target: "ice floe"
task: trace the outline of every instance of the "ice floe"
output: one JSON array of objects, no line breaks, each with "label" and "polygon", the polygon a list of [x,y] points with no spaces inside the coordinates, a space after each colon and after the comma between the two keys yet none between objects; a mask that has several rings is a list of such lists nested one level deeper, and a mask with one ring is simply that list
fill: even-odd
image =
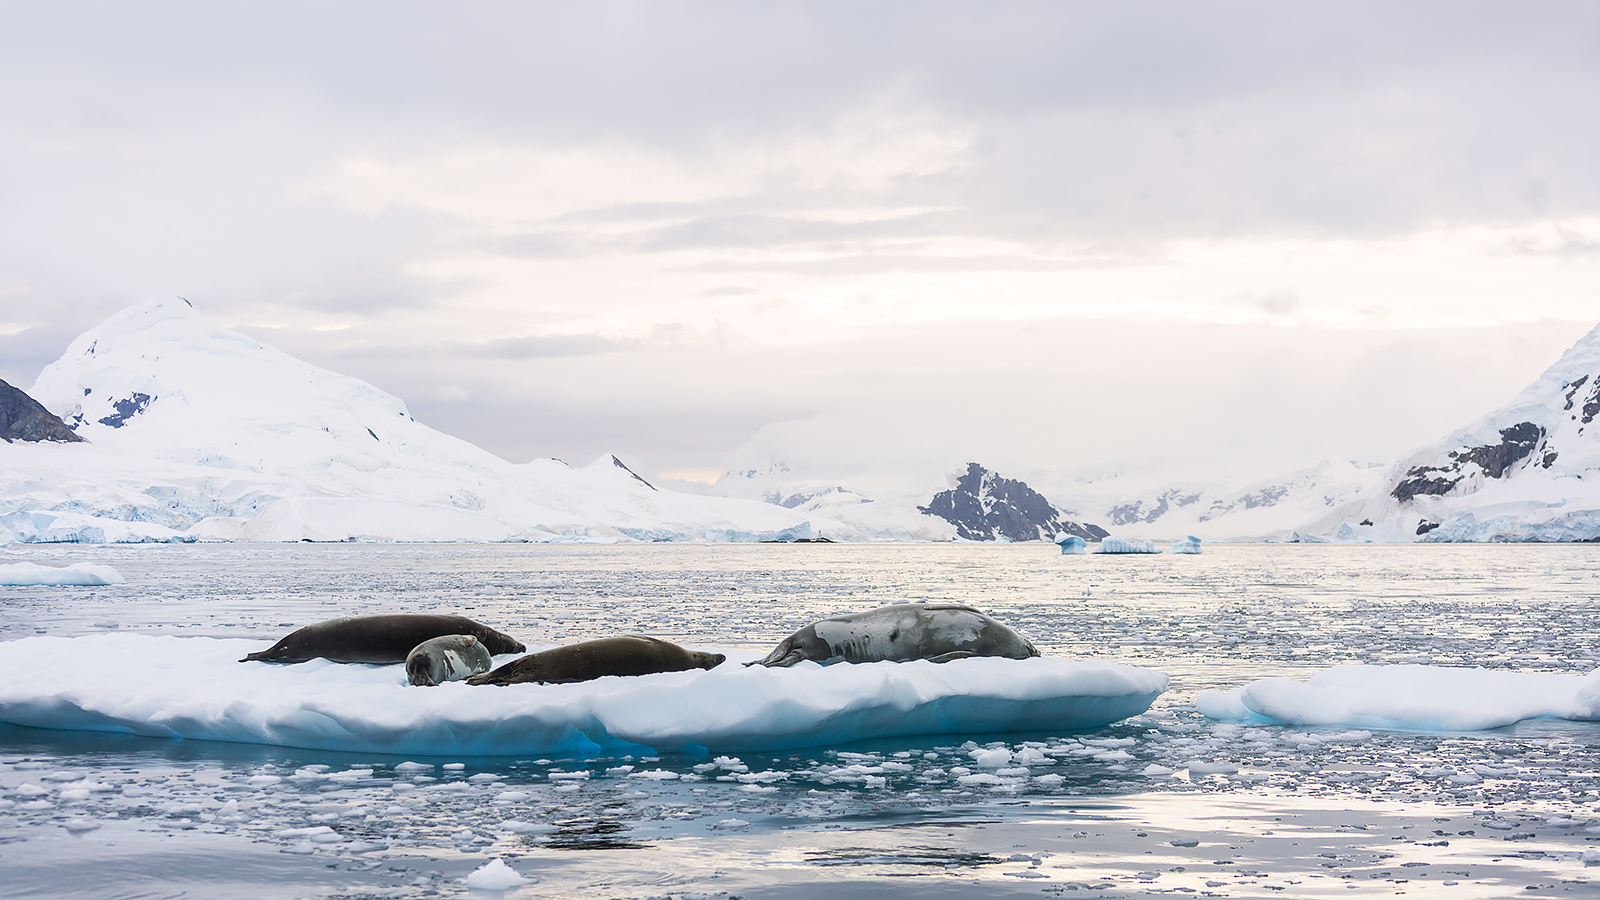
[{"label": "ice floe", "polygon": [[477,687],[458,682],[424,688],[409,686],[402,666],[343,665],[320,660],[290,666],[236,661],[261,641],[109,633],[69,638],[38,636],[0,644],[0,721],[31,726],[381,753],[480,756],[509,754],[778,749],[830,745],[890,736],[1090,729],[1142,713],[1169,684],[1166,674],[1130,665],[1043,657],[1023,660],[975,658],[936,664],[924,661],[823,666],[807,662],[785,669],[740,666],[758,654],[730,649],[730,661],[717,669],[598,680],[578,684]]},{"label": "ice floe", "polygon": [[1196,700],[1196,708],[1208,717],[1222,720],[1291,725],[1332,725],[1421,730],[1466,731],[1500,727],[1531,718],[1600,719],[1600,670],[1585,676],[1419,665],[1341,665],[1319,672],[1303,683],[1284,677],[1265,678],[1227,692],[1205,691]]},{"label": "ice floe", "polygon": [[111,566],[82,563],[73,564],[61,567],[24,563],[0,564],[0,586],[99,586],[123,583],[125,579]]}]

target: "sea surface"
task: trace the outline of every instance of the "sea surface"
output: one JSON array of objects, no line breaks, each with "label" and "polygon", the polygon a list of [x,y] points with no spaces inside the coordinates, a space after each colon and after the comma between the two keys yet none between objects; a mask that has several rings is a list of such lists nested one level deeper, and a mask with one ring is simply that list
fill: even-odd
[{"label": "sea surface", "polygon": [[[0,562],[112,564],[128,582],[101,588],[0,588],[0,638],[125,632],[275,639],[297,627],[336,616],[398,611],[463,613],[538,645],[641,632],[693,646],[761,650],[821,616],[914,599],[969,602],[1015,627],[1048,654],[1146,665],[1172,675],[1172,686],[1146,715],[1091,732],[912,738],[736,757],[410,758],[0,726],[0,897],[564,897],[609,898],[1102,897],[1600,896],[1600,818],[1600,724],[1541,719],[1472,734],[1216,724],[1192,710],[1196,694],[1274,675],[1303,678],[1336,663],[1407,663],[1586,675],[1600,665],[1600,545],[1207,545],[1200,556],[1061,556],[1053,545],[555,545],[208,545],[4,547]],[[469,876],[497,859],[528,882],[500,891],[468,886]],[[1028,776],[963,782],[962,775],[996,771],[995,759]]]}]

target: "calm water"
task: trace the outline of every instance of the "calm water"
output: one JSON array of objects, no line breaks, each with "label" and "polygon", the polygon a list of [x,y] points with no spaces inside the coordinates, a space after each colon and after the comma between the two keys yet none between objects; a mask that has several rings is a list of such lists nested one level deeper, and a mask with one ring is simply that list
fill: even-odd
[{"label": "calm water", "polygon": [[[1600,725],[1539,720],[1482,734],[1347,733],[1334,729],[1221,727],[1191,712],[1194,695],[1274,674],[1302,677],[1333,664],[1413,662],[1583,674],[1599,666],[1600,547],[1589,545],[1380,546],[1208,545],[1202,556],[1063,557],[1050,545],[662,545],[622,546],[202,545],[162,547],[7,547],[0,561],[111,563],[129,582],[112,588],[0,588],[0,639],[109,630],[271,639],[310,621],[380,611],[451,611],[473,616],[537,645],[638,631],[693,645],[762,650],[819,616],[914,599],[967,601],[1016,627],[1049,654],[1110,659],[1168,671],[1174,685],[1147,715],[1095,732],[912,739],[743,758],[414,759],[1,727],[0,896],[164,897],[169,896],[496,896],[465,887],[463,877],[493,858],[538,881],[505,896],[621,897],[992,895],[1128,897],[1170,892],[1226,896],[1425,895],[1481,897],[1600,895],[1600,868],[1583,865],[1582,851],[1600,846]],[[1002,746],[1033,760],[1027,787],[967,788],[955,779],[975,751]],[[1171,777],[1139,774],[1151,763],[1177,770]]]}]

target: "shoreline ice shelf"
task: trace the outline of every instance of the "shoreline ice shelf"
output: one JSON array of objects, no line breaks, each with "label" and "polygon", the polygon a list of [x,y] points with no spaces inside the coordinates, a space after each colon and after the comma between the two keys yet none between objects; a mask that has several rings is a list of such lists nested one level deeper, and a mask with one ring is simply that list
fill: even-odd
[{"label": "shoreline ice shelf", "polygon": [[577,684],[476,687],[457,682],[426,688],[409,686],[402,666],[345,665],[319,660],[290,666],[236,661],[262,644],[253,640],[118,634],[75,637],[32,637],[0,644],[0,721],[26,726],[387,754],[476,756],[773,750],[833,745],[886,737],[1094,729],[1144,712],[1169,685],[1165,673],[1099,660],[970,658],[938,664],[923,661],[767,669],[738,665],[760,654],[733,650],[718,669],[599,680]]}]

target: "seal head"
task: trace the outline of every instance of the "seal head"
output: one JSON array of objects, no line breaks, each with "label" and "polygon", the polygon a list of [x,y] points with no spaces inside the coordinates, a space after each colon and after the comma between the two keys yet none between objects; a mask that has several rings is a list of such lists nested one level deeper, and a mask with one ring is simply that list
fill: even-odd
[{"label": "seal head", "polygon": [[434,686],[445,682],[464,679],[472,675],[489,671],[492,666],[490,652],[478,638],[468,633],[433,638],[418,645],[408,655],[405,664],[410,684],[418,686]]}]

